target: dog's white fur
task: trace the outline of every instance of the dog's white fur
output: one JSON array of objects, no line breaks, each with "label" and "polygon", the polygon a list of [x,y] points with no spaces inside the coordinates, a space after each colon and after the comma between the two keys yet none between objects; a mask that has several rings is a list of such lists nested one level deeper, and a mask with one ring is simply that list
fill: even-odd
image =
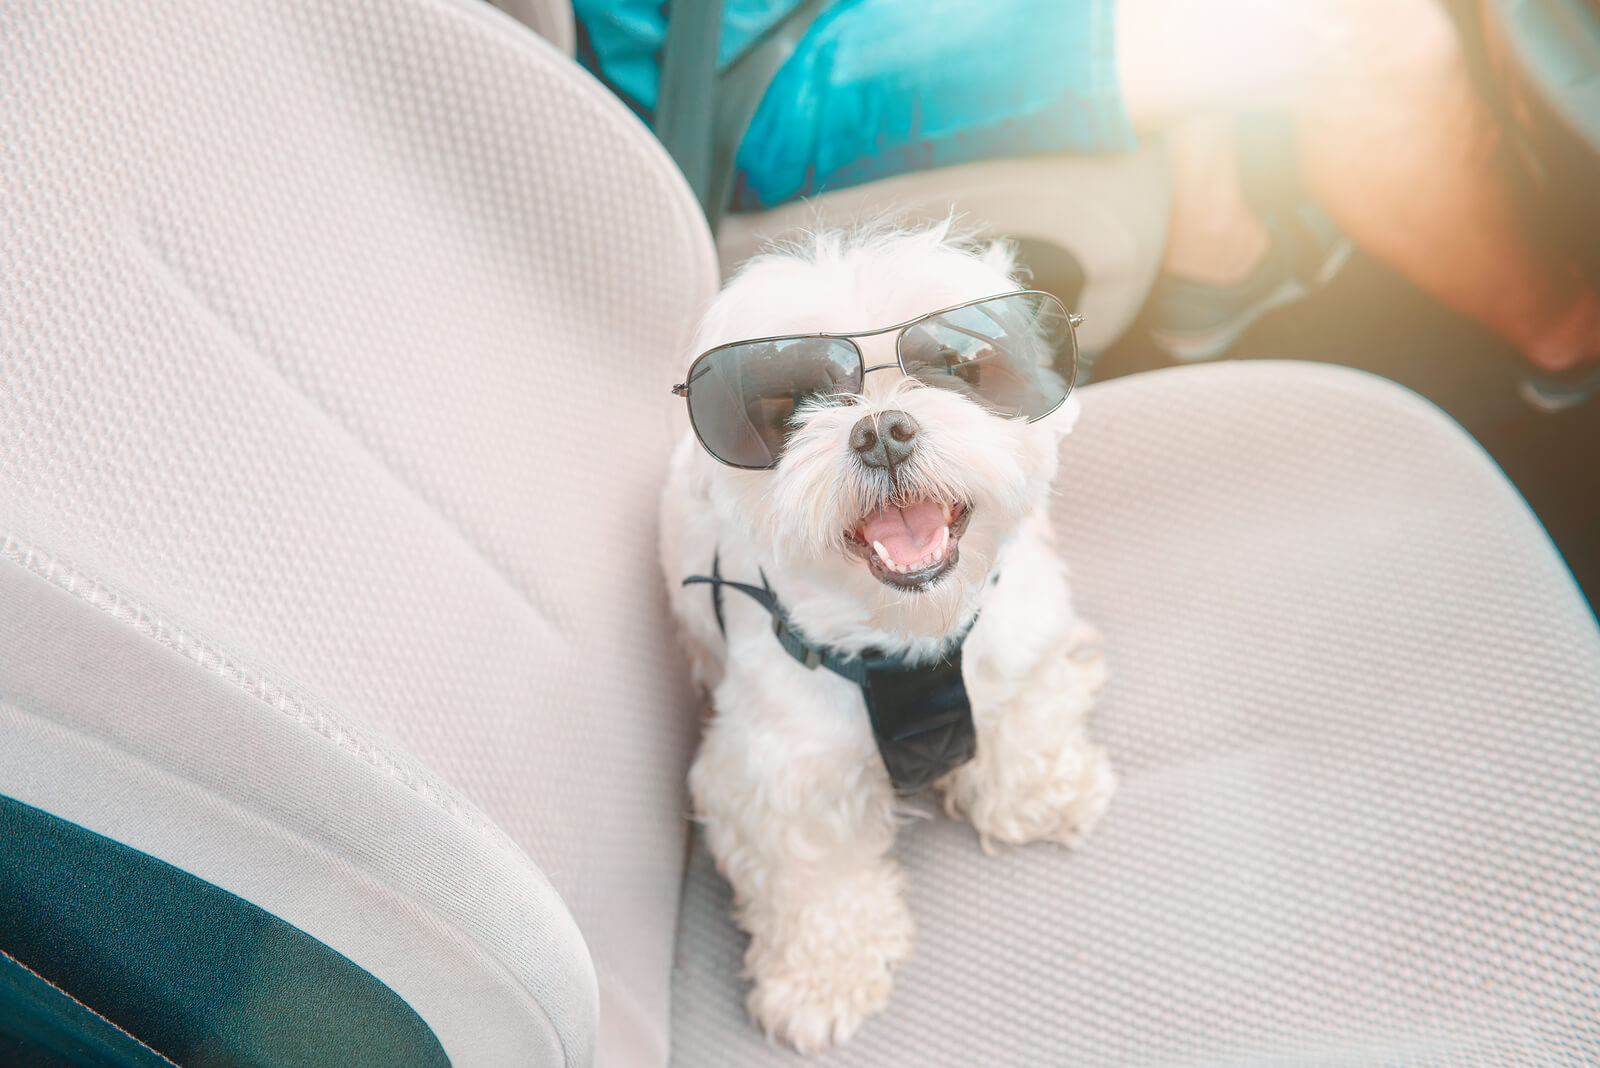
[{"label": "dog's white fur", "polygon": [[[737,921],[748,933],[749,1012],[765,1031],[809,1053],[846,1040],[889,999],[892,969],[909,955],[914,937],[901,872],[890,856],[898,809],[857,687],[825,669],[807,670],[782,651],[765,610],[735,590],[723,594],[727,639],[719,632],[708,587],[679,585],[688,574],[708,574],[716,552],[725,578],[756,583],[763,572],[799,630],[813,643],[929,654],[982,609],[962,651],[978,740],[977,757],[936,784],[948,812],[970,819],[984,843],[1076,842],[1104,812],[1115,781],[1104,751],[1088,739],[1085,719],[1105,673],[1095,633],[1075,617],[1064,567],[1054,552],[1048,507],[1060,440],[1077,416],[1077,398],[1036,423],[1000,418],[954,392],[923,386],[887,369],[869,374],[860,401],[808,412],[775,471],[743,471],[720,465],[687,434],[674,454],[661,508],[663,565],[697,678],[714,709],[689,778],[693,801],[720,869],[733,887]],[[735,340],[795,333],[875,329],[970,300],[1017,289],[1009,248],[958,240],[946,224],[923,230],[828,235],[753,259],[728,285],[700,324],[694,352]],[[850,429],[863,414],[898,408],[920,423],[914,466],[903,472],[935,497],[974,505],[955,568],[925,593],[890,589],[845,549],[845,534],[883,499],[847,444]],[[860,338],[868,366],[894,362],[894,334]]]}]

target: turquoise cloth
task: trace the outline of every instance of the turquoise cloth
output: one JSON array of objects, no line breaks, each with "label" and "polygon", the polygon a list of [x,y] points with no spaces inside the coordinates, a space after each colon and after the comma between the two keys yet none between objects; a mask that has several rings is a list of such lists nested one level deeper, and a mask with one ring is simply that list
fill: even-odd
[{"label": "turquoise cloth", "polygon": [[[820,16],[771,83],[740,147],[734,210],[764,209],[798,197],[912,171],[985,159],[1057,151],[1096,153],[1127,151],[1136,143],[1119,91],[1115,67],[1115,0],[1001,0],[985,5],[966,0],[837,0]],[[646,115],[654,108],[666,17],[663,5],[642,0],[577,0],[575,7],[596,72]],[[792,0],[726,0],[718,60],[719,70],[735,60],[796,5]]]}]

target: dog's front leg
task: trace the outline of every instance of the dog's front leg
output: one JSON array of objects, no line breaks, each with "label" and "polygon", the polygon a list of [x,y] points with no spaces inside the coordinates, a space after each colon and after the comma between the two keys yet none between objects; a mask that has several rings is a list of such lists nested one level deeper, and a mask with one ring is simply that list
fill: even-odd
[{"label": "dog's front leg", "polygon": [[1062,652],[1051,657],[1019,685],[972,688],[978,755],[938,783],[949,815],[965,815],[978,831],[984,848],[992,853],[995,842],[1017,845],[1052,840],[1071,847],[1090,830],[1104,812],[1117,784],[1104,748],[1090,740],[1086,721],[1094,690],[1103,682],[1104,670],[1096,658],[1086,666]]},{"label": "dog's front leg", "polygon": [[746,975],[755,982],[746,1002],[753,1019],[766,1033],[809,1053],[843,1042],[889,1000],[893,968],[911,952],[912,925],[903,892],[903,875],[888,856],[895,834],[892,790],[865,725],[865,711],[849,710],[859,727],[833,709],[815,708],[791,689],[779,703],[775,691],[755,697],[736,676],[717,690],[717,709],[690,774],[691,792],[719,869],[733,886],[736,921],[751,937],[745,957]]},{"label": "dog's front leg", "polygon": [[968,685],[977,737],[976,757],[938,782],[949,815],[965,815],[979,832],[984,849],[992,851],[995,842],[1018,845],[1042,840],[1073,846],[1098,822],[1115,790],[1116,779],[1104,748],[1090,740],[1087,718],[1107,675],[1099,633],[1074,615],[1064,569],[1043,537],[1023,538],[1013,550],[1004,574],[969,642]]}]

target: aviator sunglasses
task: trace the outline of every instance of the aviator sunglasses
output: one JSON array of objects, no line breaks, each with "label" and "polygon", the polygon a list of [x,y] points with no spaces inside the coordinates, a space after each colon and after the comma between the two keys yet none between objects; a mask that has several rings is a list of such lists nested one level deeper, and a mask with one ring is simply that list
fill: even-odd
[{"label": "aviator sunglasses", "polygon": [[[671,390],[686,399],[691,423],[702,446],[719,462],[742,469],[775,468],[800,409],[835,403],[841,396],[861,394],[865,373],[894,368],[925,385],[958,393],[1002,416],[1038,420],[1056,410],[1065,400],[1076,377],[1078,352],[1074,327],[1083,321],[1051,295],[1040,291],[1020,291],[971,301],[876,330],[792,335],[733,342],[709,349],[694,361],[685,381]],[[864,353],[854,339],[896,332],[896,362],[866,367]]]}]

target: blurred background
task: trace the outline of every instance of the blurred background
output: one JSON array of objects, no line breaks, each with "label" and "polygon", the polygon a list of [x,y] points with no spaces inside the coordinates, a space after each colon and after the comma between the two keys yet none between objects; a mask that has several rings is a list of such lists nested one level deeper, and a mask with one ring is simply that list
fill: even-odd
[{"label": "blurred background", "polygon": [[[1594,607],[1600,600],[1600,404],[1590,401],[1560,412],[1539,412],[1521,400],[1517,388],[1527,367],[1516,349],[1482,326],[1451,310],[1358,248],[1345,268],[1325,288],[1262,319],[1227,355],[1236,359],[1295,358],[1354,366],[1391,378],[1431,399],[1468,429],[1504,469],[1540,517]],[[1600,37],[1600,5],[1588,0],[1565,3],[1443,0],[1460,34],[1470,75],[1514,143],[1520,207],[1529,221],[1568,245],[1592,273],[1600,253]],[[1095,377],[1112,377],[1172,363],[1149,339],[1148,322],[1140,321],[1096,363]],[[1268,159],[1254,177],[1268,184],[1282,179]]]},{"label": "blurred background", "polygon": [[[1350,365],[1384,375],[1428,397],[1466,427],[1505,470],[1540,517],[1594,606],[1600,587],[1600,377],[1600,10],[1600,0],[1412,0],[1406,3],[1228,0],[1196,5],[1147,0],[908,5],[886,0],[577,0],[570,24],[562,0],[501,0],[502,6],[562,44],[651,125],[684,171],[713,224],[725,274],[770,238],[892,214],[936,219],[950,214],[1016,242],[1033,281],[1088,317],[1079,339],[1089,358],[1084,378],[1100,380],[1197,359],[1302,359]],[[1176,244],[1186,232],[1180,202],[1229,206],[1196,183],[1181,140],[1191,101],[1211,94],[1206,118],[1223,122],[1206,149],[1244,194],[1238,217],[1264,219],[1298,289],[1288,296],[1220,287],[1225,299],[1255,304],[1183,354],[1166,338],[1174,316],[1205,319],[1212,288],[1173,278]],[[1570,367],[1536,366],[1538,347],[1509,292],[1526,283],[1528,291],[1588,289],[1586,335],[1568,344]],[[1201,219],[1202,240],[1230,252],[1226,221]],[[1430,254],[1479,278],[1437,283]],[[1415,142],[1415,159],[1386,174],[1384,155],[1404,154]],[[1383,219],[1363,221],[1365,181]],[[1343,127],[1312,145],[1305,132]],[[1456,207],[1430,219],[1434,197]],[[1411,106],[1409,131],[1389,122]],[[1129,122],[1113,101],[1119,77]],[[1327,216],[1351,223],[1349,242]]]}]

